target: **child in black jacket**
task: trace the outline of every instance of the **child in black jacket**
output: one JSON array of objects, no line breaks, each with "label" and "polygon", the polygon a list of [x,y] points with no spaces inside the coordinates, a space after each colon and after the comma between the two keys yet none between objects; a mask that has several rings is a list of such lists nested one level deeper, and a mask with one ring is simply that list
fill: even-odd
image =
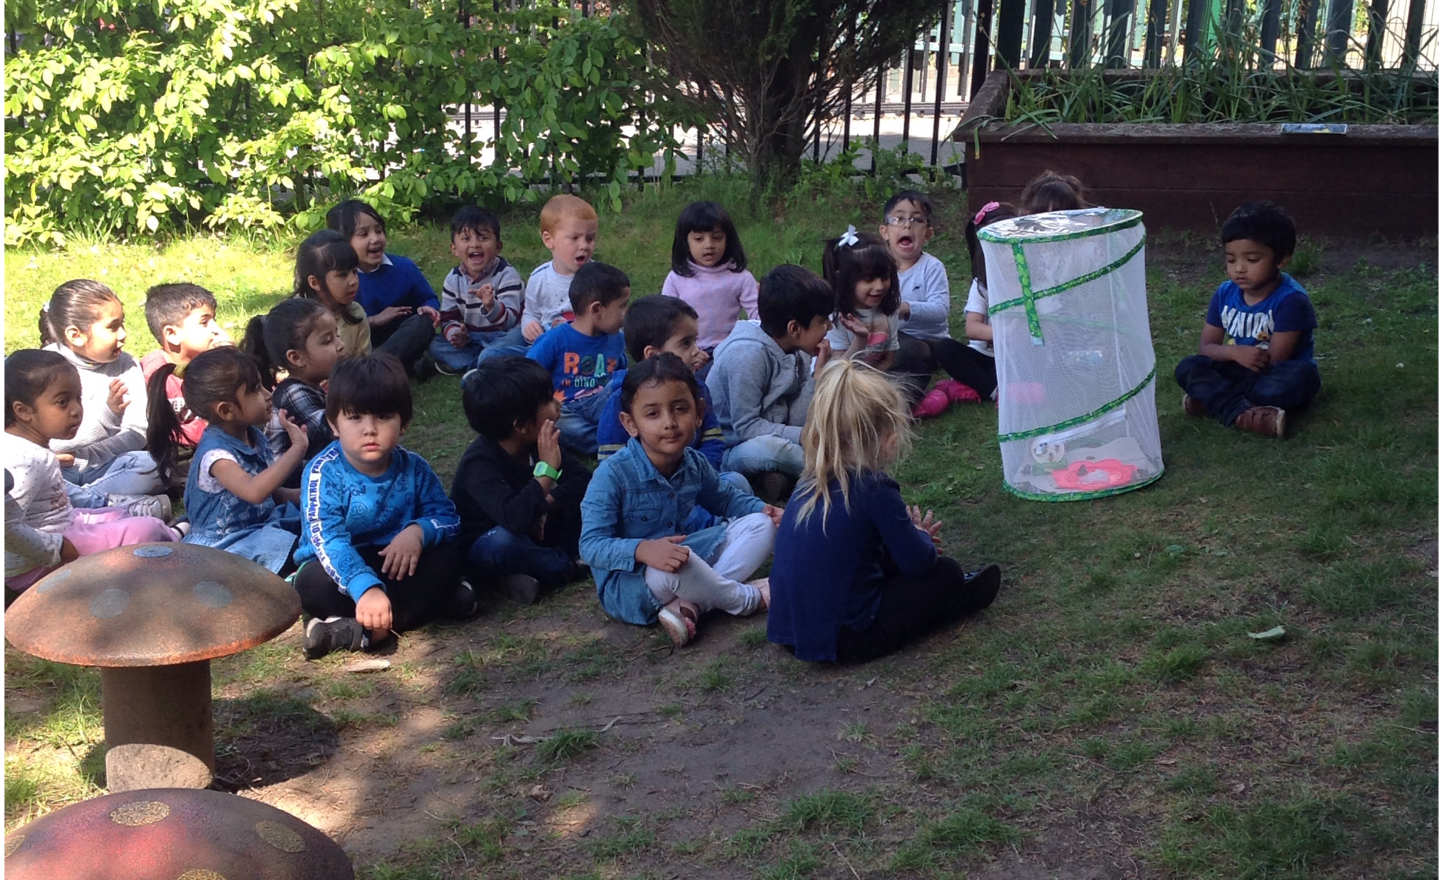
[{"label": "child in black jacket", "polygon": [[560,410],[548,371],[536,362],[521,357],[501,356],[485,360],[465,378],[463,399],[467,420],[478,435],[463,455],[456,472],[451,494],[461,519],[461,543],[467,549],[468,571],[473,577],[497,584],[508,597],[522,604],[534,604],[541,590],[584,577],[587,571],[579,561],[580,505],[592,475],[583,462],[561,449],[557,422]]}]

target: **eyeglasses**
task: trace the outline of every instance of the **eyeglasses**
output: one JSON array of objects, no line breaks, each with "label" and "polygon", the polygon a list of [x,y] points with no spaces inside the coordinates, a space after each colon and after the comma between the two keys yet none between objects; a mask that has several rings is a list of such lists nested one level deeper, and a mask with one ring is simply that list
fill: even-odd
[{"label": "eyeglasses", "polygon": [[923,227],[928,225],[928,220],[922,217],[905,217],[891,216],[886,218],[886,224],[890,226],[916,226]]}]

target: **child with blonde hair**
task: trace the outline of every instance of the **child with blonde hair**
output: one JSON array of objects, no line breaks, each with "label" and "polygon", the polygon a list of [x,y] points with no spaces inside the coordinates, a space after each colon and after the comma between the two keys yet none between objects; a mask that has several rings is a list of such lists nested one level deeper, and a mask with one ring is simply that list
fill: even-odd
[{"label": "child with blonde hair", "polygon": [[768,640],[789,647],[799,660],[861,662],[888,654],[925,633],[992,604],[1000,585],[1000,569],[993,565],[968,573],[953,559],[938,554],[940,522],[917,507],[906,507],[897,483],[885,472],[910,445],[908,408],[901,392],[876,369],[852,360],[837,360],[820,373],[802,437],[806,466],[780,524],[770,579],[771,605],[767,628]]},{"label": "child with blonde hair", "polygon": [[477,364],[490,357],[505,354],[525,356],[538,338],[547,331],[572,321],[575,317],[570,298],[570,286],[580,267],[593,258],[598,230],[598,215],[589,203],[574,195],[560,194],[549,199],[541,210],[540,219],[542,244],[552,253],[552,260],[537,266],[525,284],[522,315],[519,325],[485,347],[476,359]]}]

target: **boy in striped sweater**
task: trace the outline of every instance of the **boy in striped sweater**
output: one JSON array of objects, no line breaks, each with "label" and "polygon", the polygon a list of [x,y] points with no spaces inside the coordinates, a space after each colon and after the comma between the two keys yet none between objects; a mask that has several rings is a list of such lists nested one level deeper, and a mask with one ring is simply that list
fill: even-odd
[{"label": "boy in striped sweater", "polygon": [[518,271],[500,255],[503,248],[499,218],[493,212],[474,206],[460,208],[451,221],[452,235],[451,252],[460,262],[445,278],[442,288],[439,333],[430,344],[429,353],[440,372],[453,375],[462,374],[475,366],[477,358],[486,345],[499,339],[519,324],[523,305],[523,285]]}]

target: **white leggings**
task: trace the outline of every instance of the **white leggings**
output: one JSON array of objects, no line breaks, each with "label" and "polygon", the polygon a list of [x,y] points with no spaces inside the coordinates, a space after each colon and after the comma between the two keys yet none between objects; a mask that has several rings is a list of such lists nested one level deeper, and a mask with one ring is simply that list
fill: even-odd
[{"label": "white leggings", "polygon": [[761,598],[758,589],[742,582],[757,570],[773,551],[776,529],[769,516],[764,513],[754,513],[730,522],[713,564],[692,553],[678,572],[670,573],[646,566],[645,581],[653,596],[663,605],[679,598],[696,606],[703,613],[716,608],[740,617],[758,611]]}]

